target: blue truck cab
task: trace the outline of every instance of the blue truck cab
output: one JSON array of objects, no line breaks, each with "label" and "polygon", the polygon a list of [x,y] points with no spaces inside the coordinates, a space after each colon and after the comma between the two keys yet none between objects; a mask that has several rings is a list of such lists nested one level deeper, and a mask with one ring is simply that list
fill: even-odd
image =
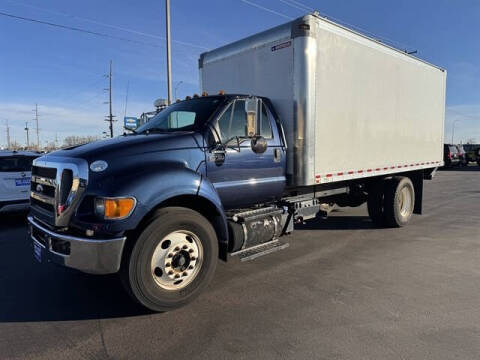
[{"label": "blue truck cab", "polygon": [[[243,230],[227,226],[234,213],[263,211],[262,221],[268,223],[263,233],[248,243],[254,245],[273,240],[280,234],[284,209],[262,206],[281,200],[285,189],[285,139],[280,123],[270,102],[265,98],[243,95],[194,96],[171,105],[134,132],[111,139],[60,150],[37,159],[32,168],[30,230],[37,259],[49,261],[89,273],[100,274],[122,272],[135,298],[148,307],[159,310],[170,308],[191,298],[212,277],[216,257],[226,259],[228,254],[247,247]],[[150,282],[143,279],[147,267],[151,271]],[[167,301],[174,292],[179,292],[180,299]],[[166,299],[158,295],[158,291],[167,293]]]}]

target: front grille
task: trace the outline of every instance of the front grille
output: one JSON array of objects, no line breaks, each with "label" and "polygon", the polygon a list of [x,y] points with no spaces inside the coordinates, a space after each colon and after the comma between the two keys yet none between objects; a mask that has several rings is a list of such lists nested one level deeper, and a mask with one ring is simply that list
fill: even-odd
[{"label": "front grille", "polygon": [[59,198],[60,200],[60,204],[65,204],[67,201],[69,195],[72,188],[73,180],[73,174],[72,170],[68,169],[64,169],[62,173],[61,179],[60,190]]},{"label": "front grille", "polygon": [[88,164],[84,159],[68,158],[62,158],[57,162],[55,158],[50,160],[48,157],[37,159],[32,169],[31,185],[30,192],[32,214],[51,226],[60,227],[64,227],[68,226],[71,217],[86,187],[88,176]]},{"label": "front grille", "polygon": [[55,202],[56,180],[57,169],[55,168],[33,166],[32,170],[31,185],[31,206],[40,208],[54,215],[55,211]]},{"label": "front grille", "polygon": [[55,210],[54,206],[51,204],[43,202],[34,198],[31,198],[30,201],[31,206],[36,206],[48,211],[49,212],[53,213]]},{"label": "front grille", "polygon": [[42,167],[37,166],[33,166],[32,169],[32,175],[39,175],[37,176],[53,179],[57,178],[56,177],[57,170],[56,168]]}]

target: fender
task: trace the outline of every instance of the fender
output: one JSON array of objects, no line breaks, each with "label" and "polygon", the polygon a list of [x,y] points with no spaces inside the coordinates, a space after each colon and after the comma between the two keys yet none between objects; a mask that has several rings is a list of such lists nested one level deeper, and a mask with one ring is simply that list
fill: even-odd
[{"label": "fender", "polygon": [[[96,229],[113,234],[117,234],[136,229],[144,218],[159,205],[172,199],[184,196],[197,196],[211,204],[211,209],[200,208],[204,211],[208,211],[208,216],[217,232],[222,255],[228,248],[228,233],[227,222],[221,201],[216,190],[207,178],[189,168],[184,162],[162,161],[149,164],[140,170],[132,164],[128,166],[123,166],[121,172],[115,172],[106,177],[95,179],[95,187],[89,189],[85,196],[91,195],[111,197],[132,196],[137,200],[136,207],[130,217],[121,221],[107,221],[99,225],[102,229]],[[76,220],[77,224],[80,225],[80,221]],[[212,214],[214,209],[217,214]]]}]

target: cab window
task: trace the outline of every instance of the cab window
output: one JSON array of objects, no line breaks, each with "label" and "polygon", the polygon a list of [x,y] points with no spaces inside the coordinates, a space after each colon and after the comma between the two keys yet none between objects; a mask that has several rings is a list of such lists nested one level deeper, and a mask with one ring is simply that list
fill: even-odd
[{"label": "cab window", "polygon": [[235,137],[246,137],[247,133],[247,114],[245,108],[245,100],[237,100],[232,104],[231,104],[219,119],[218,122],[218,127],[220,131],[220,135],[223,142],[225,142]]}]

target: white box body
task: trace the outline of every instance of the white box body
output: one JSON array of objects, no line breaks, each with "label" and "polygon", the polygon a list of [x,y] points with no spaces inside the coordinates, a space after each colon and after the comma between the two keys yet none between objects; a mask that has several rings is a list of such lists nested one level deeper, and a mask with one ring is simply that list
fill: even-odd
[{"label": "white box body", "polygon": [[290,186],[304,186],[435,167],[443,165],[446,71],[370,38],[312,14],[201,55],[199,62],[201,89],[212,95],[223,89],[227,93],[249,94],[267,97],[271,100],[284,127],[287,143],[287,178]]}]

